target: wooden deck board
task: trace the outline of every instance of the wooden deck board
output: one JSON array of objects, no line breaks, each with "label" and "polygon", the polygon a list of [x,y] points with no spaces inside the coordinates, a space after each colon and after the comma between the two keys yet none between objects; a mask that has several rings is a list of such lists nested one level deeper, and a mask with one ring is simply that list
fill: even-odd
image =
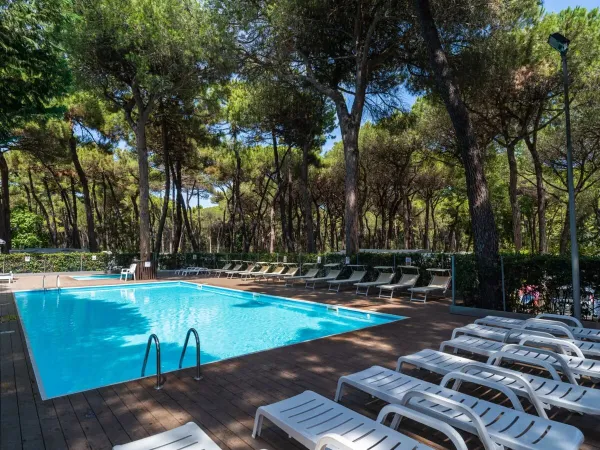
[{"label": "wooden deck board", "polygon": [[[258,407],[311,389],[332,399],[340,376],[376,364],[393,368],[398,356],[427,348],[437,348],[442,340],[448,339],[453,328],[468,323],[470,318],[450,315],[446,303],[411,304],[405,299],[382,301],[356,296],[349,292],[336,294],[321,289],[311,290],[285,288],[278,284],[252,283],[221,279],[211,281],[217,285],[349,306],[409,316],[408,320],[259,353],[203,366],[203,381],[194,381],[192,369],[167,374],[167,381],[162,390],[155,390],[153,377],[96,389],[42,402],[20,324],[14,321],[0,324],[0,331],[13,330],[12,334],[0,334],[0,450],[109,450],[113,446],[171,429],[190,421],[198,423],[223,450],[251,449],[256,450],[296,450],[302,447],[277,428],[265,423],[261,439],[251,438],[254,416]],[[550,417],[579,427],[587,437],[583,449],[600,449],[599,419],[552,409]],[[350,390],[343,398],[343,404],[373,418],[384,404],[362,393]],[[448,444],[436,433],[416,425],[403,422],[402,431],[431,445],[444,447]],[[5,289],[0,294],[0,303],[13,303],[12,294]],[[470,448],[480,448],[478,440],[463,433]],[[421,372],[417,375],[439,383],[439,377]],[[490,397],[490,390],[478,388],[474,393]],[[3,307],[3,313],[15,313],[13,304]],[[37,287],[39,280],[31,279],[30,286]],[[85,283],[63,280],[64,285]],[[24,280],[20,280],[19,288],[28,287]]]}]

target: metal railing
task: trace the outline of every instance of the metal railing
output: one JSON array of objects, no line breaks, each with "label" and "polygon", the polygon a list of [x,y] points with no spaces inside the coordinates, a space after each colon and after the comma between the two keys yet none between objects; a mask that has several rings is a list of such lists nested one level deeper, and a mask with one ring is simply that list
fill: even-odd
[{"label": "metal railing", "polygon": [[141,377],[145,377],[145,371],[149,355],[149,352],[153,341],[155,342],[156,350],[156,384],[155,389],[160,390],[164,383],[161,373],[161,364],[160,343],[158,338],[155,334],[151,334],[149,337],[146,350],[141,373]]},{"label": "metal railing", "polygon": [[190,328],[187,333],[182,353],[180,358],[179,365],[179,369],[181,369],[188,344],[190,336],[193,332],[195,338],[196,344],[196,376],[193,378],[196,380],[202,380],[201,369],[201,357],[200,340],[198,332],[194,328]]},{"label": "metal railing", "polygon": [[57,275],[56,278],[56,286],[57,290],[61,291],[60,290],[60,275]]}]

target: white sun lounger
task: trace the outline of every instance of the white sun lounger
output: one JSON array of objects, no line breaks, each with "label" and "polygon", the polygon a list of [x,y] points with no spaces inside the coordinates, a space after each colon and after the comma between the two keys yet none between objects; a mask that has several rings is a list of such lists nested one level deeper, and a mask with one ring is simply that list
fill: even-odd
[{"label": "white sun lounger", "polygon": [[271,268],[271,264],[265,264],[257,271],[247,274],[246,277],[248,279],[259,279],[263,277]]},{"label": "white sun lounger", "polygon": [[[414,287],[408,289],[411,293],[410,301],[420,301],[426,304],[427,296],[430,294],[438,293],[442,295],[445,293],[449,286],[451,281],[451,276],[446,276],[434,275],[431,279],[428,286],[420,287]],[[422,294],[423,297],[416,298],[413,294]]]},{"label": "white sun lounger", "polygon": [[[488,437],[495,443],[517,450],[576,450],[583,443],[584,437],[580,430],[572,426],[549,420],[546,415],[539,417],[524,412],[522,404],[513,391],[502,384],[485,380],[460,372],[451,372],[437,385],[378,366],[374,366],[361,372],[341,377],[338,382],[335,401],[339,401],[345,386],[353,387],[388,403],[404,405],[430,415],[454,427],[476,435]],[[451,389],[446,387],[453,381],[474,383],[503,393],[511,402],[513,409],[458,392],[456,388]],[[493,448],[497,446],[487,444],[485,448]],[[397,425],[397,420],[391,426]]]},{"label": "white sun lounger", "polygon": [[[487,380],[498,382],[506,386],[518,395],[527,398],[536,408],[538,415],[544,414],[540,411],[539,402],[545,404],[585,414],[600,415],[600,390],[576,385],[558,380],[551,379],[520,372],[486,363],[476,362],[463,357],[429,349],[426,349],[414,354],[398,358],[396,370],[401,372],[405,365],[409,365],[436,373],[443,376],[451,372],[457,371],[465,373]],[[493,363],[498,362],[496,355],[487,360]],[[504,354],[504,358],[511,358],[516,356]]]},{"label": "white sun lounger", "polygon": [[[387,284],[380,286],[379,298],[385,297],[386,298],[393,298],[394,290],[406,290],[414,287],[419,278],[419,274],[403,274],[398,283],[394,284]],[[391,291],[389,296],[382,296],[382,291]]]},{"label": "white sun lounger", "polygon": [[224,274],[228,277],[231,272],[239,272],[243,271],[241,269],[243,265],[244,264],[236,264],[232,269],[224,271],[219,271],[218,273],[219,277],[223,274]]},{"label": "white sun lounger", "polygon": [[312,268],[314,269],[309,269],[305,275],[299,275],[287,277],[285,278],[286,284],[284,285],[288,286],[290,286],[296,283],[297,282],[303,282],[307,279],[316,277],[318,275],[319,269],[317,268]]},{"label": "white sun lounger", "polygon": [[241,269],[242,265],[244,264],[240,264],[238,269],[236,270],[235,266],[232,270],[224,272],[228,279],[229,278],[233,278],[238,275],[246,274],[250,273],[254,269],[255,265],[250,265],[245,269]]},{"label": "white sun lounger", "polygon": [[186,269],[185,269],[182,274],[185,275],[191,275],[193,274],[197,276],[201,274],[202,273],[206,273],[206,274],[210,273],[208,268],[200,267],[191,267]]},{"label": "white sun lounger", "polygon": [[284,279],[289,276],[294,276],[298,273],[299,269],[298,267],[294,267],[289,269],[288,272],[282,273],[265,273],[264,278],[268,280],[272,280],[274,281]]},{"label": "white sun lounger", "polygon": [[[356,289],[356,295],[363,295],[368,296],[369,288],[388,284],[391,283],[395,275],[394,271],[390,273],[384,272],[380,272],[376,280],[371,282],[363,282],[355,283]],[[367,288],[363,291],[361,291],[361,288]]]},{"label": "white sun lounger", "polygon": [[[506,329],[474,324],[469,324],[463,327],[457,328],[452,332],[452,339],[460,335],[466,335],[475,336],[490,340],[511,343],[519,342],[525,338],[538,337],[536,336],[553,338],[557,336],[566,335],[564,341],[572,343],[581,350],[582,354],[588,357],[600,358],[600,343],[589,341],[576,340],[570,332],[564,328],[558,327],[554,329],[548,325],[544,327],[545,331],[540,331],[536,329],[536,325],[529,323],[524,325],[522,329]],[[555,334],[548,332],[552,330]]]},{"label": "white sun lounger", "polygon": [[349,278],[345,279],[333,280],[328,281],[329,285],[328,290],[333,291],[339,292],[340,286],[351,284],[360,283],[366,275],[367,271],[353,271]]},{"label": "white sun lounger", "polygon": [[422,450],[432,448],[382,424],[390,414],[398,414],[424,424],[445,434],[458,450],[467,450],[466,444],[457,431],[447,424],[432,417],[412,409],[398,405],[388,405],[383,408],[375,421],[357,413],[333,401],[311,391],[307,391],[282,401],[258,408],[255,418],[253,434],[254,438],[259,437],[265,417],[306,448],[312,450]]},{"label": "white sun lounger", "polygon": [[184,272],[190,268],[191,268],[191,266],[184,267],[182,267],[176,270],[175,270],[174,274],[177,275],[183,275],[183,271]]},{"label": "white sun lounger", "polygon": [[226,263],[222,268],[218,269],[219,268],[210,270],[210,273],[214,275],[214,274],[218,274],[225,271],[230,270],[233,265],[232,263]]},{"label": "white sun lounger", "polygon": [[113,450],[188,450],[222,450],[214,442],[198,425],[193,422],[189,422],[186,424],[174,429],[127,444],[114,446]]},{"label": "white sun lounger", "polygon": [[277,266],[270,272],[264,272],[257,276],[256,277],[257,280],[263,280],[268,279],[274,276],[277,276],[283,274],[283,273],[286,268],[285,266]]},{"label": "white sun lounger", "polygon": [[251,269],[247,269],[243,271],[238,274],[242,280],[247,280],[260,273],[265,273],[268,269],[269,271],[269,265],[254,264]]},{"label": "white sun lounger", "polygon": [[600,341],[600,329],[584,327],[582,323],[577,319],[573,317],[554,314],[543,313],[536,316],[536,322],[532,319],[518,319],[495,316],[488,316],[476,320],[475,323],[485,325],[511,329],[512,328],[520,328],[524,324],[533,322],[539,324],[539,329],[543,331],[543,326],[547,321],[568,328],[577,339]]},{"label": "white sun lounger", "polygon": [[10,273],[1,273],[0,276],[0,280],[4,281],[8,281],[8,283],[12,283],[14,281],[14,277],[12,272],[8,272]]},{"label": "white sun lounger", "polygon": [[[595,381],[600,380],[600,361],[587,358],[582,353],[578,347],[571,343],[560,339],[539,337],[524,338],[517,344],[509,344],[465,335],[441,343],[439,351],[446,351],[453,348],[455,355],[458,350],[490,358],[489,357],[500,352],[515,353],[527,358],[531,358],[548,363],[565,376],[572,383],[576,384],[579,376],[586,376]],[[554,349],[554,351],[538,347],[545,347]]]},{"label": "white sun lounger", "polygon": [[330,270],[325,276],[321,277],[319,277],[309,278],[305,280],[305,286],[307,289],[310,285],[312,289],[314,289],[316,284],[324,282],[326,282],[337,279],[341,273],[341,270]]},{"label": "white sun lounger", "polygon": [[225,272],[227,276],[227,278],[233,278],[237,276],[243,276],[252,273],[257,266],[256,264],[249,264],[246,269],[242,270],[233,270]]}]

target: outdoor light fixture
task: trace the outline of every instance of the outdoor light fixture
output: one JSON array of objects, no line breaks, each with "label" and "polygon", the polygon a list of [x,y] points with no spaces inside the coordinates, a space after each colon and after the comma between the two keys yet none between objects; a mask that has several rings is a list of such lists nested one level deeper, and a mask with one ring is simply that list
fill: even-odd
[{"label": "outdoor light fixture", "polygon": [[560,52],[562,63],[564,94],[564,101],[566,128],[567,154],[567,176],[569,200],[569,216],[571,248],[572,275],[573,309],[574,316],[578,319],[581,319],[580,287],[579,258],[578,246],[576,232],[575,202],[573,180],[572,144],[570,116],[569,83],[567,59],[567,54],[570,41],[566,37],[559,33],[553,33],[548,40],[549,45]]},{"label": "outdoor light fixture", "polygon": [[566,37],[559,33],[554,33],[550,35],[548,41],[549,45],[558,51],[562,54],[567,52],[570,41]]}]

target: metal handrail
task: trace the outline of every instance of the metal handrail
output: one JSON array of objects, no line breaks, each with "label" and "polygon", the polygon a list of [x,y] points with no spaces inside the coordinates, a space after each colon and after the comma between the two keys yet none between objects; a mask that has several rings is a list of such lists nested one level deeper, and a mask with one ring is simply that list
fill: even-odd
[{"label": "metal handrail", "polygon": [[143,364],[141,373],[141,377],[145,377],[145,371],[147,363],[152,342],[154,340],[156,347],[156,384],[155,389],[160,390],[164,383],[163,379],[162,381],[161,370],[160,342],[156,334],[151,334],[149,337],[146,350]]},{"label": "metal handrail", "polygon": [[46,291],[45,285],[45,281],[46,275],[43,275],[42,282],[43,291]]},{"label": "metal handrail", "polygon": [[180,358],[179,365],[179,369],[181,369],[186,350],[189,342],[190,334],[194,334],[196,342],[196,376],[193,378],[198,381],[202,379],[200,364],[201,366],[201,359],[200,340],[198,332],[194,328],[190,328],[187,333],[182,353]]},{"label": "metal handrail", "polygon": [[59,291],[60,289],[60,275],[57,275],[56,280],[56,287]]}]

